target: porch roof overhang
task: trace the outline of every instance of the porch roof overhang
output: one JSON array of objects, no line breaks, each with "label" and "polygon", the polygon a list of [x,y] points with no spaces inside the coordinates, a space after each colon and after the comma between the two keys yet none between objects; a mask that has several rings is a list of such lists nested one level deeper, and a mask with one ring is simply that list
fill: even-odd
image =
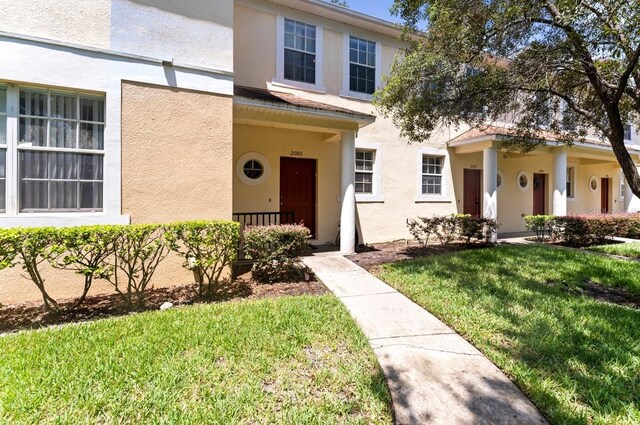
[{"label": "porch roof overhang", "polygon": [[375,116],[299,97],[290,93],[280,92],[272,90],[236,85],[234,89],[234,123],[268,126],[331,133],[337,133],[351,131],[356,132],[361,128],[373,123],[376,118]]},{"label": "porch roof overhang", "polygon": [[[473,128],[461,134],[447,143],[448,147],[453,148],[455,153],[461,154],[479,152],[488,147],[499,147],[501,143],[514,137],[514,130],[506,127],[488,126],[484,126],[481,128]],[[576,156],[587,158],[616,161],[610,144],[606,141],[594,138],[588,138],[583,141],[576,141],[567,152]],[[526,154],[530,155],[549,154],[555,149],[566,147],[565,143],[558,141],[558,138],[552,132],[541,131],[538,141],[543,141],[544,143]],[[635,161],[640,161],[640,147],[627,145],[627,149]]]}]

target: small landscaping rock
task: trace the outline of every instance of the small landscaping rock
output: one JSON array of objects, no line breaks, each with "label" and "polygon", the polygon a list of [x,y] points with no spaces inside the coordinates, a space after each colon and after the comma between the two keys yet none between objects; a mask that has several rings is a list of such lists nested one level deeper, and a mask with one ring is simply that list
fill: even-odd
[{"label": "small landscaping rock", "polygon": [[160,310],[162,311],[170,309],[174,307],[173,303],[169,302],[165,302],[160,306]]}]

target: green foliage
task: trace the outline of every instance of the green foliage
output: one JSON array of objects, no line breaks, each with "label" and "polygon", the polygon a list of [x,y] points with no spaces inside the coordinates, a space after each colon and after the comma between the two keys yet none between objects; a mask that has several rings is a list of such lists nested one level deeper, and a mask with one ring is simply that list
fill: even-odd
[{"label": "green foliage", "polygon": [[41,228],[30,228],[4,229],[0,231],[0,269],[10,268],[19,265],[28,275],[31,280],[41,292],[45,308],[51,312],[59,312],[61,309],[57,302],[49,295],[45,286],[45,281],[41,274],[40,270],[41,264],[49,261],[52,257],[52,247],[57,240],[58,234],[58,230],[51,227],[45,227]]},{"label": "green foliage", "polygon": [[392,424],[391,401],[385,379],[366,338],[337,298],[327,295],[275,298],[190,306],[161,312],[149,312],[39,331],[28,331],[0,338],[0,424],[217,424],[340,424],[345,425]]},{"label": "green foliage", "polygon": [[56,229],[50,248],[49,260],[52,266],[60,269],[71,270],[83,277],[82,293],[76,301],[67,307],[67,310],[73,310],[83,303],[95,279],[107,279],[113,272],[113,267],[109,264],[109,260],[114,251],[115,244],[123,226],[82,226]]},{"label": "green foliage", "polygon": [[550,215],[528,215],[524,217],[524,218],[527,229],[536,233],[536,240],[539,242],[543,242],[546,236],[553,238],[554,221],[555,217]]},{"label": "green foliage", "polygon": [[472,241],[479,242],[488,242],[499,226],[496,221],[492,219],[462,214],[453,214],[455,215],[424,217],[418,217],[418,220],[412,219],[408,220],[407,224],[410,232],[419,243],[426,246],[433,235],[443,245],[448,245],[455,240],[462,240],[469,245]]},{"label": "green foliage", "polygon": [[[149,284],[158,266],[169,252],[164,236],[164,227],[160,225],[148,224],[133,225],[121,227],[113,245],[113,273],[107,276],[109,281],[128,306],[140,308],[144,307],[144,298],[145,290]],[[124,284],[120,278],[124,277]]]},{"label": "green foliage", "polygon": [[581,294],[583,285],[589,283],[609,287],[621,287],[636,295],[640,294],[640,262],[613,259],[578,251],[538,245],[513,246],[503,245],[495,248],[470,250],[384,265],[380,272],[381,278],[441,319],[471,342],[508,375],[532,400],[552,424],[571,424],[630,425],[640,423],[640,392],[628,389],[640,387],[640,326],[640,310],[595,300]]},{"label": "green foliage", "polygon": [[311,232],[304,225],[275,225],[273,226],[261,226],[249,227],[244,231],[245,249],[247,257],[255,260],[252,270],[253,276],[258,281],[271,283],[275,282],[294,281],[302,280],[307,270],[300,265],[300,257],[308,251],[308,241]]},{"label": "green foliage", "polygon": [[503,142],[504,150],[528,151],[546,142],[544,130],[554,134],[554,139],[567,144],[584,140],[589,129],[595,129],[599,135],[609,140],[634,193],[640,196],[640,177],[624,143],[624,124],[632,122],[640,125],[640,12],[637,2],[613,0],[582,1],[576,0],[527,2],[511,0],[471,1],[431,0],[395,0],[394,10],[404,21],[407,48],[398,56],[384,87],[374,96],[377,107],[384,115],[392,117],[394,122],[411,141],[424,142],[440,127],[483,126],[490,121],[514,123],[514,137]]},{"label": "green foliage", "polygon": [[166,226],[165,231],[166,240],[170,249],[181,255],[184,259],[184,267],[192,270],[199,286],[198,295],[202,297],[207,296],[220,289],[223,282],[223,272],[235,262],[237,255],[239,236],[239,223],[223,220],[199,221],[174,223]]}]

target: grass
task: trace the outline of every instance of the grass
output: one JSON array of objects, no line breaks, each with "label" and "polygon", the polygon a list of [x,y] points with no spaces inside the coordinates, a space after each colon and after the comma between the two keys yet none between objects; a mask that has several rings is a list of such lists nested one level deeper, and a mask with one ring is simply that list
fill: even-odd
[{"label": "grass", "polygon": [[554,424],[640,424],[640,311],[608,303],[598,302],[569,290],[588,280],[606,286],[620,286],[636,294],[640,293],[640,263],[603,257],[587,253],[542,246],[504,246],[490,249],[472,250],[385,265],[379,271],[380,277],[446,322],[468,339],[513,379]]},{"label": "grass", "polygon": [[367,341],[338,300],[330,296],[305,296],[179,308],[163,312],[152,312],[47,330],[25,332],[0,338],[0,423],[200,423],[217,424],[246,423],[257,424],[288,423],[305,424],[362,423],[391,423],[390,397],[382,374]]},{"label": "grass", "polygon": [[590,247],[589,250],[604,253],[640,259],[640,242],[636,242],[632,243],[612,244]]}]

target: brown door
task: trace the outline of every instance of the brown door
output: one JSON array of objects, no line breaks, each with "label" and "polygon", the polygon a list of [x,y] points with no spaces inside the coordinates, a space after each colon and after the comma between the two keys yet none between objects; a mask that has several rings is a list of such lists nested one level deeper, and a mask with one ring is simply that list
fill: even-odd
[{"label": "brown door", "polygon": [[316,231],[316,160],[312,159],[290,158],[282,157],[280,164],[280,212],[293,212],[295,223],[302,223],[310,230],[313,237],[315,237]]},{"label": "brown door", "polygon": [[606,214],[610,212],[610,178],[601,178],[601,213]]},{"label": "brown door", "polygon": [[473,216],[481,216],[481,170],[469,169],[464,169],[464,179],[463,183],[464,187],[463,200],[463,213],[472,215]]},{"label": "brown door", "polygon": [[542,215],[546,214],[546,174],[533,174],[533,215]]}]

